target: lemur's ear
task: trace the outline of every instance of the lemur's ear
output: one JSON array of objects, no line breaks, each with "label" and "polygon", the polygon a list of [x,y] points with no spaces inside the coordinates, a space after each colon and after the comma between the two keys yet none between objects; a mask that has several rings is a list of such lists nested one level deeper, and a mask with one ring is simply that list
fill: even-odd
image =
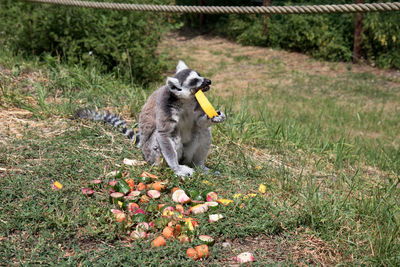
[{"label": "lemur's ear", "polygon": [[166,84],[169,88],[170,90],[175,91],[181,91],[182,89],[180,88],[180,84],[178,79],[170,77],[167,78],[167,82]]},{"label": "lemur's ear", "polygon": [[182,70],[187,69],[189,69],[189,67],[181,60],[180,59],[176,68],[176,73],[177,73]]}]

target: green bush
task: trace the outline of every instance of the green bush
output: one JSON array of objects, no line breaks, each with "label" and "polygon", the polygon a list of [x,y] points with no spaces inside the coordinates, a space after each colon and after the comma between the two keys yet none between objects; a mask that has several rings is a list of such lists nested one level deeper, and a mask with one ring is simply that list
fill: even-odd
[{"label": "green bush", "polygon": [[369,60],[376,62],[377,66],[382,67],[394,67],[400,70],[400,15],[397,13],[372,13],[366,15],[364,20],[363,45],[364,53]]},{"label": "green bush", "polygon": [[58,5],[31,4],[18,2],[10,0],[2,0],[0,14],[0,41],[16,53],[24,55],[51,55],[73,64],[83,64],[87,65],[99,62],[104,71],[114,71],[121,76],[132,80],[138,83],[147,83],[160,77],[163,67],[162,62],[155,52],[161,36],[164,27],[164,16],[157,13],[143,12],[128,12],[57,6]]},{"label": "green bush", "polygon": [[316,57],[328,60],[351,60],[351,38],[345,38],[341,33],[342,30],[333,26],[328,15],[280,15],[278,16],[274,16],[269,24],[270,31],[269,32],[268,44],[273,47],[280,47],[294,51],[297,51],[310,54]]},{"label": "green bush", "polygon": [[316,57],[331,60],[351,60],[351,38],[344,39],[343,35],[336,34],[330,27],[330,19],[325,15],[275,15],[270,18],[267,23],[267,34],[264,34],[264,17],[261,15],[232,15],[222,19],[216,24],[215,31],[230,38],[234,39],[238,42],[245,45],[250,45],[265,46],[277,48],[283,48],[288,50],[311,54]]}]

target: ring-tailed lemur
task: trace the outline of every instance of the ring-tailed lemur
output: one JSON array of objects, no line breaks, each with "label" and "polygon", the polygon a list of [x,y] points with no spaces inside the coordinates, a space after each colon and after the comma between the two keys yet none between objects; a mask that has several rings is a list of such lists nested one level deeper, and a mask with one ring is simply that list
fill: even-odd
[{"label": "ring-tailed lemur", "polygon": [[192,175],[194,170],[186,165],[199,168],[205,172],[209,172],[208,168],[204,165],[211,143],[211,124],[223,122],[226,118],[225,114],[221,111],[217,111],[218,115],[211,119],[204,112],[194,96],[197,91],[201,90],[205,92],[209,90],[211,82],[210,80],[200,76],[196,71],[189,69],[183,61],[179,61],[177,66],[175,76],[167,78],[166,84],[153,92],[142,109],[139,116],[139,133],[135,134],[133,130],[127,128],[125,122],[118,116],[106,112],[102,113],[86,109],[82,109],[77,112],[77,116],[83,118],[90,118],[94,120],[101,120],[109,123],[118,128],[125,135],[132,140],[138,141],[138,147],[142,148],[144,159],[151,164],[158,165],[162,156],[167,163],[174,171],[176,175],[183,177]]}]

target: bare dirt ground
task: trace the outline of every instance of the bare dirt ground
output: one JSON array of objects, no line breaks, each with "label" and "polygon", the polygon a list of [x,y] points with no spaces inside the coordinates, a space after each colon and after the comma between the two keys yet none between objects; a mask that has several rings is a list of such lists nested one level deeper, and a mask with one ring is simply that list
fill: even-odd
[{"label": "bare dirt ground", "polygon": [[[276,72],[297,72],[315,75],[337,76],[347,72],[350,70],[355,73],[362,73],[367,72],[379,76],[388,78],[393,81],[387,84],[388,87],[399,86],[400,82],[400,70],[386,70],[380,69],[364,64],[354,64],[348,63],[319,61],[303,54],[262,47],[248,46],[244,46],[220,37],[208,35],[198,35],[187,32],[173,32],[165,37],[160,47],[160,51],[168,51],[169,56],[175,59],[181,59],[186,60],[189,66],[194,69],[200,69],[207,74],[212,74],[213,83],[218,85],[218,95],[225,96],[234,94],[239,95],[246,91],[243,88],[257,87],[261,81],[268,80],[269,84],[279,83],[282,85],[282,79],[275,79]],[[283,81],[288,84],[293,81],[289,80]]]}]

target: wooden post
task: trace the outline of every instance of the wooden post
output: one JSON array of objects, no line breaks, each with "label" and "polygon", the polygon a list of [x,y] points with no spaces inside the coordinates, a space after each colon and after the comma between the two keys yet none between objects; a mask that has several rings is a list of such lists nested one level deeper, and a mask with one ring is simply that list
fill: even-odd
[{"label": "wooden post", "polygon": [[[354,30],[353,51],[353,63],[358,63],[360,60],[362,56],[362,41],[363,21],[363,14],[361,13],[355,13],[354,16]],[[355,0],[355,4],[364,3],[364,0]]]},{"label": "wooden post", "polygon": [[[205,18],[204,14],[201,13],[200,16],[200,30],[202,33],[205,29]],[[204,6],[205,0],[199,0],[199,6]]]},{"label": "wooden post", "polygon": [[[268,24],[269,14],[265,14],[264,16],[263,25],[263,34],[266,35],[268,34]],[[270,6],[271,4],[271,0],[263,0],[263,6]]]}]

